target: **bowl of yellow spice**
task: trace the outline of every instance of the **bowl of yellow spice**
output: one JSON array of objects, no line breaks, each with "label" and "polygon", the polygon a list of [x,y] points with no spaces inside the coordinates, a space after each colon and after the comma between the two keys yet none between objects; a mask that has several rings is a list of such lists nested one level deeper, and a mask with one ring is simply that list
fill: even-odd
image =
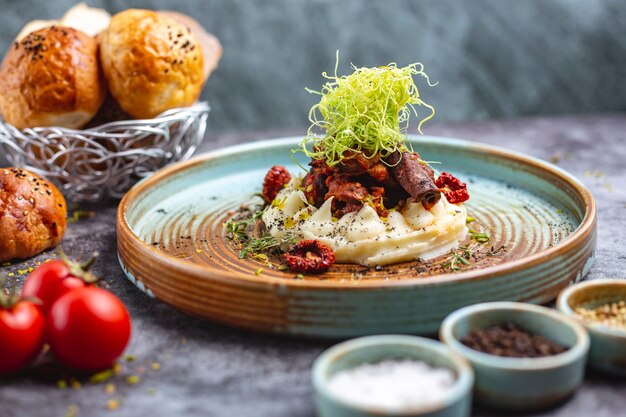
[{"label": "bowl of yellow spice", "polygon": [[558,297],[557,308],[562,312],[580,321],[587,328],[591,341],[589,361],[590,367],[617,375],[626,376],[626,280],[614,279],[599,279],[583,282],[566,288]]}]

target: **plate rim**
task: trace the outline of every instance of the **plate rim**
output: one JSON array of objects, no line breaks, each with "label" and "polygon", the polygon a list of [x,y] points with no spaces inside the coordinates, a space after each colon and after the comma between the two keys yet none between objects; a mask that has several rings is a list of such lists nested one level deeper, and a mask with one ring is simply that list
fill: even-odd
[{"label": "plate rim", "polygon": [[361,280],[357,286],[351,281],[304,280],[291,280],[283,278],[267,276],[260,277],[245,273],[221,270],[205,265],[189,262],[166,254],[139,238],[128,224],[125,214],[131,202],[143,192],[170,176],[176,173],[221,157],[268,148],[293,144],[297,144],[303,137],[297,136],[270,138],[248,143],[223,147],[200,154],[186,161],[179,162],[163,168],[133,186],[122,199],[118,207],[116,219],[118,239],[120,233],[124,233],[138,244],[143,253],[151,258],[176,268],[187,274],[209,276],[214,279],[231,281],[235,280],[242,284],[268,286],[287,286],[295,289],[330,290],[347,290],[354,291],[403,287],[434,286],[452,282],[464,282],[479,281],[501,275],[521,271],[542,263],[545,259],[565,254],[594,231],[597,218],[597,206],[591,191],[577,178],[561,168],[539,158],[502,147],[469,140],[430,135],[409,135],[410,140],[427,140],[464,148],[470,148],[502,158],[515,160],[550,173],[571,185],[582,198],[585,204],[584,216],[576,230],[559,243],[529,256],[481,269],[459,272],[451,272],[426,278],[416,277],[397,280],[375,281]]}]

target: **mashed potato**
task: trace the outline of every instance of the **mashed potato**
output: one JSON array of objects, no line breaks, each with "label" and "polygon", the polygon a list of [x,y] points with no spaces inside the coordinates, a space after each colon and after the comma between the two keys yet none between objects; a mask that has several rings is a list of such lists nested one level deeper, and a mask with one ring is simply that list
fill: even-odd
[{"label": "mashed potato", "polygon": [[298,189],[300,178],[293,178],[286,187],[280,191],[273,203],[265,212],[262,218],[270,234],[280,240],[287,234],[292,234],[297,240],[316,239],[331,247],[335,253],[337,263],[356,263],[369,266],[382,265],[419,259],[430,259],[448,252],[457,247],[459,243],[467,235],[466,218],[466,210],[462,204],[449,204],[444,196],[430,211],[425,210],[421,203],[410,202],[400,211],[391,211],[386,219],[380,217],[372,207],[365,205],[360,211],[349,213],[338,219],[332,218],[331,207],[332,199],[327,200],[319,209],[308,204],[304,193]]}]

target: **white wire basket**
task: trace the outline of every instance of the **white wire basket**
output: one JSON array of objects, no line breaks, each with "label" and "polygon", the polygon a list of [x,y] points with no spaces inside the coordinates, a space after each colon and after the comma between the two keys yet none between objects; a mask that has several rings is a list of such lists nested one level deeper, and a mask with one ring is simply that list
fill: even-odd
[{"label": "white wire basket", "polygon": [[66,198],[75,202],[95,202],[106,197],[121,198],[134,183],[170,163],[187,159],[192,155],[203,139],[210,107],[207,102],[200,102],[190,107],[171,109],[152,119],[118,121],[83,130],[78,130],[55,127],[40,127],[21,130],[0,120],[0,148],[13,165],[27,169],[47,178],[59,186]]}]

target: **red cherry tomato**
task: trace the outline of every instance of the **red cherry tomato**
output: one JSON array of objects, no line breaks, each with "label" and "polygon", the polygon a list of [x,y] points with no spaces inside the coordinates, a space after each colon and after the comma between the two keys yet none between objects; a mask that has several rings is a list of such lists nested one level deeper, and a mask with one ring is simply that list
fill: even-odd
[{"label": "red cherry tomato", "polygon": [[65,261],[58,259],[43,264],[37,268],[29,275],[24,284],[22,291],[22,297],[35,297],[40,300],[43,311],[46,315],[54,301],[71,290],[84,287],[88,284],[82,279],[72,275],[70,268]]},{"label": "red cherry tomato", "polygon": [[45,321],[40,309],[34,303],[27,301],[18,301],[14,306],[6,308],[0,308],[0,373],[9,373],[17,371],[33,360],[40,352],[43,344],[43,340],[45,325]]},{"label": "red cherry tomato", "polygon": [[92,286],[72,290],[56,300],[50,309],[46,327],[46,332],[51,350],[61,362],[71,367],[82,370],[94,371],[108,367],[122,354],[130,339],[131,329],[130,317],[123,303],[113,294],[105,290]]}]

